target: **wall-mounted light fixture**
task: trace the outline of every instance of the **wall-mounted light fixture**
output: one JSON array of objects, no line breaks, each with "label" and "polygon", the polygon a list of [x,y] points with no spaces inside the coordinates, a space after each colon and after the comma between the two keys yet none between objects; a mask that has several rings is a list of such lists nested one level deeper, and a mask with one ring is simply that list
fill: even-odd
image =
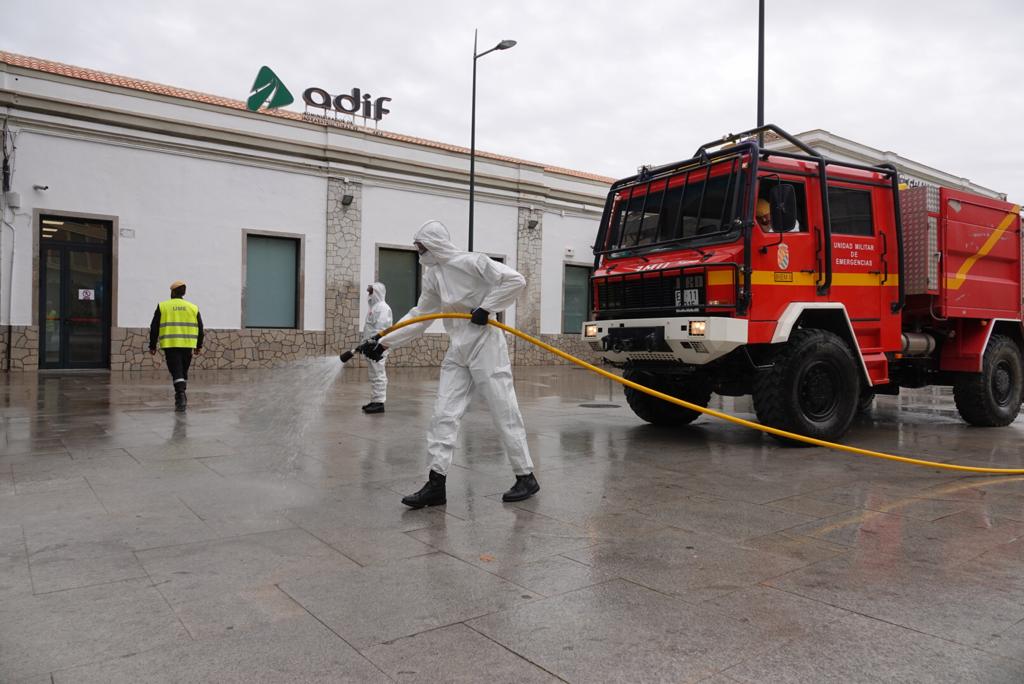
[{"label": "wall-mounted light fixture", "polygon": [[348,206],[352,204],[354,197],[352,194],[344,194],[342,198],[341,202],[343,206]]},{"label": "wall-mounted light fixture", "polygon": [[527,225],[528,229],[532,229],[530,230],[536,229],[539,223],[539,221],[535,219],[529,219]]},{"label": "wall-mounted light fixture", "polygon": [[45,191],[49,189],[49,185],[45,185],[35,184],[37,185],[33,185],[33,188],[38,191]]}]

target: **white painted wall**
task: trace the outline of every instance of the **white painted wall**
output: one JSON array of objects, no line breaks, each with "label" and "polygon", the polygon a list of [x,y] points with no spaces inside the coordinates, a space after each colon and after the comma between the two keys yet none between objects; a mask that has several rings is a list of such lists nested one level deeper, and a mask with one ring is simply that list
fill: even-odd
[{"label": "white painted wall", "polygon": [[[17,230],[13,325],[28,325],[31,321],[33,209],[118,216],[120,228],[135,230],[134,239],[118,239],[118,326],[146,327],[156,303],[168,295],[167,284],[181,278],[189,284],[188,298],[200,305],[205,325],[215,328],[237,328],[241,326],[242,229],[305,234],[305,330],[323,330],[326,183],[322,178],[117,145],[71,139],[27,130],[18,135],[14,189],[22,194],[22,206],[17,217]],[[32,190],[35,184],[50,186],[46,192]]]},{"label": "white painted wall", "polygon": [[[592,247],[598,230],[599,218],[586,218],[570,216],[562,216],[558,213],[546,212],[543,218],[541,310],[541,332],[545,334],[556,334],[562,332],[562,310],[564,267],[566,263],[585,266],[593,266],[593,256]],[[572,249],[574,253],[571,257],[565,253],[567,248]]]}]

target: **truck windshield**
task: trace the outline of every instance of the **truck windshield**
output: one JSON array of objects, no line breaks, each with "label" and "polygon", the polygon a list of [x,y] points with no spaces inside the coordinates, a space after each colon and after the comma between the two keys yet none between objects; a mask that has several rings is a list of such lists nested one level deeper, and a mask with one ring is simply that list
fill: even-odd
[{"label": "truck windshield", "polygon": [[670,176],[634,184],[614,191],[609,223],[605,229],[600,252],[619,252],[689,241],[696,242],[718,242],[723,235],[736,230],[734,220],[739,217],[743,208],[743,172],[747,166],[738,157],[731,160],[693,166]]}]

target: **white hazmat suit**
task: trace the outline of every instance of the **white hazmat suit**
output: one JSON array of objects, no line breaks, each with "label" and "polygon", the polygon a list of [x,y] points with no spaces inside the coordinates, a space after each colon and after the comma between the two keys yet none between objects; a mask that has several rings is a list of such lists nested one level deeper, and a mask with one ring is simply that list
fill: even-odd
[{"label": "white hazmat suit", "polygon": [[[427,446],[431,470],[445,476],[452,461],[460,423],[475,387],[484,398],[490,410],[500,441],[516,475],[527,475],[533,471],[524,425],[515,394],[511,365],[504,333],[493,326],[475,324],[466,319],[444,319],[443,323],[450,338],[450,344],[441,366],[438,395],[427,437]],[[433,313],[468,313],[478,308],[494,313],[508,308],[526,284],[524,277],[510,267],[494,261],[484,254],[460,251],[454,245],[445,226],[437,221],[428,221],[415,233],[414,240],[428,250],[419,259],[427,269],[422,277],[421,293],[417,305],[406,314],[402,320]],[[429,325],[429,321],[410,325],[386,336],[381,342],[388,348],[399,346],[423,334]]]},{"label": "white hazmat suit", "polygon": [[[369,297],[369,308],[364,323],[363,339],[367,339],[392,325],[393,321],[393,314],[391,308],[386,302],[386,288],[383,283],[375,282],[370,285],[372,291]],[[371,387],[371,403],[386,403],[387,377],[385,366],[387,356],[386,354],[378,361],[368,360],[368,374]]]}]

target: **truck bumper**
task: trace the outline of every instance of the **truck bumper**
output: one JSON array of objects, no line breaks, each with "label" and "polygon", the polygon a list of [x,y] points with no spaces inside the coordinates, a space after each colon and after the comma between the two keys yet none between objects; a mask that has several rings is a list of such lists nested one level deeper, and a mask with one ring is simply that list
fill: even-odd
[{"label": "truck bumper", "polygon": [[583,339],[608,362],[620,364],[630,361],[647,361],[678,362],[697,365],[706,364],[727,354],[748,341],[748,322],[744,319],[702,316],[608,320],[584,322],[582,329]]}]

